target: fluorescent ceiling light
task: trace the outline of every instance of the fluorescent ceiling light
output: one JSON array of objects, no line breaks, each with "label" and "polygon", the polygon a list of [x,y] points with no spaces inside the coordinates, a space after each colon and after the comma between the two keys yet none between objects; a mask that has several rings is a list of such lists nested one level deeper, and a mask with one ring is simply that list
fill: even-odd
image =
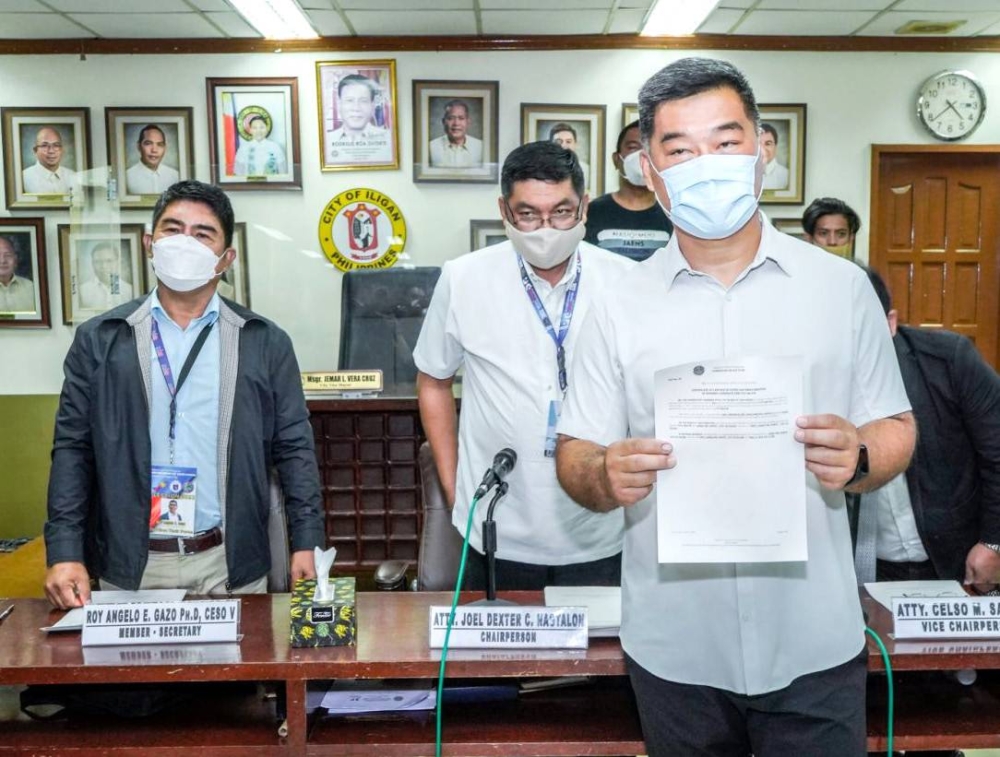
[{"label": "fluorescent ceiling light", "polygon": [[718,5],[719,0],[657,0],[656,5],[652,8],[640,33],[643,36],[681,36],[693,34]]},{"label": "fluorescent ceiling light", "polygon": [[242,17],[267,39],[314,39],[319,37],[295,0],[229,0],[230,4],[237,10]]}]

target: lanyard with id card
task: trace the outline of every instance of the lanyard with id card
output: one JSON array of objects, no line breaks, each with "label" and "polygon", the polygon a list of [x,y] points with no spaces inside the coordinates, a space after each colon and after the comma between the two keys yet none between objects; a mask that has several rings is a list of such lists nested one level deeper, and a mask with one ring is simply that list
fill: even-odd
[{"label": "lanyard with id card", "polygon": [[177,410],[177,396],[214,325],[214,321],[202,328],[191,349],[175,384],[172,371],[155,317],[152,322],[152,338],[154,350],[170,397],[168,442],[169,446],[169,465],[152,465],[151,476],[151,493],[150,528],[151,534],[169,536],[192,536],[194,532],[197,486],[197,467],[174,465]]},{"label": "lanyard with id card", "polygon": [[556,346],[557,374],[560,392],[560,399],[553,399],[549,402],[544,451],[544,457],[554,458],[557,435],[556,429],[561,409],[561,401],[568,387],[568,377],[564,344],[569,331],[575,307],[575,303],[581,275],[581,257],[578,252],[576,262],[576,270],[574,278],[565,294],[558,335],[555,330],[544,306],[528,275],[522,257],[518,257],[522,283],[539,319]]}]

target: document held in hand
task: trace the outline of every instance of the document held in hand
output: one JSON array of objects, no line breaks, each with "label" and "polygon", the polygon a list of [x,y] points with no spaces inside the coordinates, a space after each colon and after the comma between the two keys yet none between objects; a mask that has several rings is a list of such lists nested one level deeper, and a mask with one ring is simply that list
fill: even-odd
[{"label": "document held in hand", "polygon": [[664,369],[655,374],[655,437],[673,443],[677,467],[657,473],[656,497],[659,563],[693,563],[806,561],[806,475],[803,444],[794,440],[795,420],[803,411],[803,361],[797,357],[749,357],[698,362]]}]

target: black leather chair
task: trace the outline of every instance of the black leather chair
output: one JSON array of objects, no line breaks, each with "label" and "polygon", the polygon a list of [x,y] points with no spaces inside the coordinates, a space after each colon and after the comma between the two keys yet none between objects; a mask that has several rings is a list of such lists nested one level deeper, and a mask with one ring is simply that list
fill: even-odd
[{"label": "black leather chair", "polygon": [[385,392],[413,391],[416,379],[416,369],[412,355],[434,287],[440,275],[440,267],[419,267],[352,271],[344,274],[342,287],[341,331],[339,369],[382,369]]}]

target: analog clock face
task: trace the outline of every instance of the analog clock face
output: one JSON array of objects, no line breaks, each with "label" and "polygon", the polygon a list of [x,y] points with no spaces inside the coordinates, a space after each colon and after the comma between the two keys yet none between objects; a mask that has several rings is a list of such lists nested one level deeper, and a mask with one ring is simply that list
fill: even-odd
[{"label": "analog clock face", "polygon": [[921,87],[917,105],[918,118],[935,138],[947,141],[959,140],[971,134],[983,120],[986,107],[985,93],[978,81],[968,72],[946,71],[929,78]]}]

